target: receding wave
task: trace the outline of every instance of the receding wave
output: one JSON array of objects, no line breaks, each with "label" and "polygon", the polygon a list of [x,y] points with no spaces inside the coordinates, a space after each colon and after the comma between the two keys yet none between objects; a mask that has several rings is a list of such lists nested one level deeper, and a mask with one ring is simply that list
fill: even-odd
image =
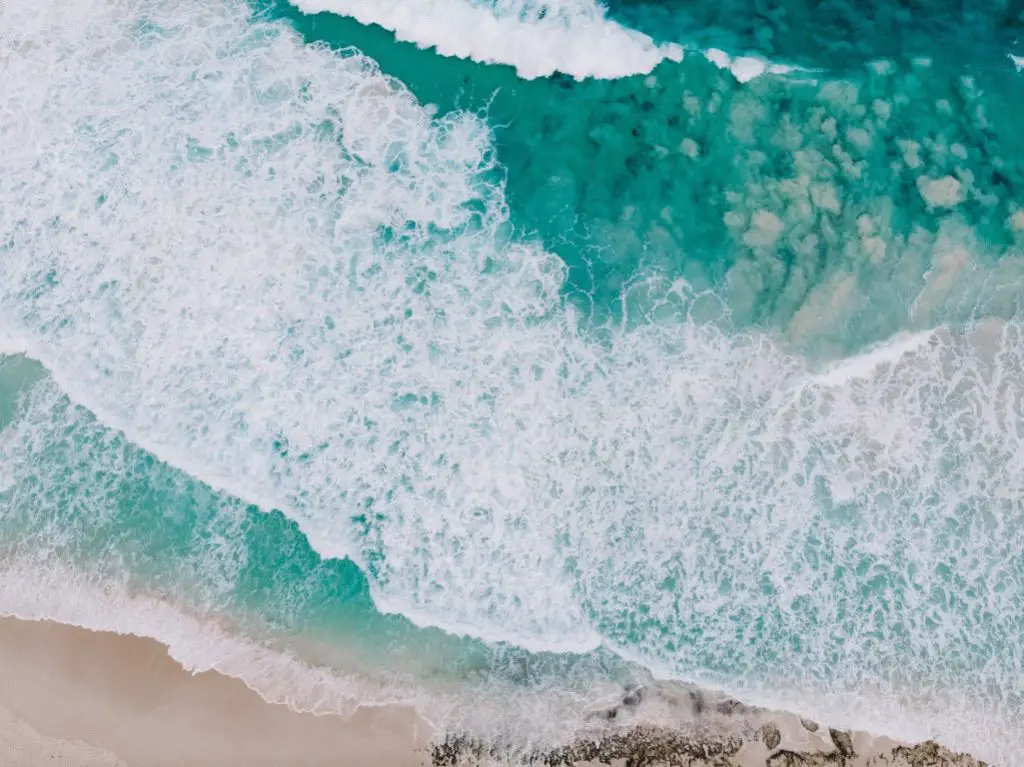
[{"label": "receding wave", "polygon": [[201,620],[162,601],[135,594],[117,582],[107,582],[52,563],[46,569],[16,561],[5,564],[0,590],[0,614],[31,620],[51,620],[88,629],[154,638],[167,645],[171,656],[187,670],[196,673],[212,670],[240,679],[269,702],[284,704],[297,711],[350,716],[359,706],[389,703],[416,704],[415,691],[375,684],[370,680],[332,668],[313,666],[289,653],[248,638],[210,621]]}]

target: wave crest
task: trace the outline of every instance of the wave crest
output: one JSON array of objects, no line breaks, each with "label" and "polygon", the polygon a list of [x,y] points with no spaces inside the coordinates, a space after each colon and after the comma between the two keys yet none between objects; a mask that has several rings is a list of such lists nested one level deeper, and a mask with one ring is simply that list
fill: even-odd
[{"label": "wave crest", "polygon": [[528,0],[371,0],[295,0],[294,4],[305,13],[328,12],[348,16],[364,24],[376,24],[394,33],[399,40],[434,49],[441,55],[470,59],[477,62],[511,65],[522,78],[532,79],[560,72],[581,79],[589,77],[614,78],[649,72],[663,60],[681,60],[682,47],[672,44],[657,44],[649,37],[605,17],[605,8],[592,0],[548,0],[539,3]]}]

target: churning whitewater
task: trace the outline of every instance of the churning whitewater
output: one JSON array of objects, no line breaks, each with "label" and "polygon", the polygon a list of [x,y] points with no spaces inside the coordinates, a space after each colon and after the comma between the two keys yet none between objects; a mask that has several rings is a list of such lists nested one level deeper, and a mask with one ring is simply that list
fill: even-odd
[{"label": "churning whitewater", "polygon": [[[747,48],[683,57],[684,37],[647,35],[595,3],[298,2],[303,14],[325,11],[389,30],[394,62],[368,58],[357,39],[313,41],[288,9],[235,1],[41,0],[0,5],[0,521],[4,568],[0,612],[157,637],[189,668],[220,668],[272,699],[307,710],[349,712],[361,702],[409,701],[440,724],[511,729],[553,741],[633,668],[721,689],[742,699],[910,739],[931,737],[1004,765],[1024,746],[1019,660],[1024,634],[1024,210],[1017,150],[973,74],[940,72],[931,62],[869,64],[864,86],[795,57],[772,64]],[[646,155],[616,164],[614,188],[571,186],[572,143],[530,128],[532,147],[516,144],[518,125],[555,125],[557,100],[507,88],[479,109],[432,103],[387,70],[404,56],[451,57],[453,93],[501,64],[568,95],[631,89],[618,114]],[[1022,86],[1012,53],[996,52],[989,95]],[[608,158],[624,142],[611,119],[583,133]],[[706,157],[732,169],[714,201],[696,164]],[[302,653],[312,642],[349,648],[311,659]],[[658,89],[677,79],[685,91],[672,106]],[[460,691],[503,690],[488,707]],[[524,100],[506,124],[501,98]],[[807,108],[807,124],[771,110]],[[900,109],[939,115],[932,128]]]}]

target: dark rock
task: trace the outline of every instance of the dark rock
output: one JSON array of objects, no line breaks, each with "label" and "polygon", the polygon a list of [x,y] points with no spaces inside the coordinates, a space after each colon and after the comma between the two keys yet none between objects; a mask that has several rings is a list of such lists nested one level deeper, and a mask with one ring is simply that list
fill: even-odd
[{"label": "dark rock", "polygon": [[453,767],[469,754],[479,758],[483,756],[485,750],[481,742],[466,736],[448,734],[443,742],[435,744],[432,748],[432,759],[431,764],[435,767]]},{"label": "dark rock", "polygon": [[815,732],[819,729],[819,725],[817,723],[807,719],[801,718],[800,721],[803,727],[810,732]]},{"label": "dark rock", "polygon": [[690,701],[693,713],[696,715],[702,714],[706,708],[704,697],[700,692],[690,690],[689,695]]},{"label": "dark rock", "polygon": [[616,760],[624,760],[629,767],[643,767],[666,764],[681,764],[696,763],[697,759],[706,760],[706,764],[726,764],[726,759],[737,752],[743,743],[739,738],[729,738],[724,740],[698,739],[673,730],[651,727],[636,727],[626,731],[607,735],[596,741],[584,741],[543,754],[540,761],[548,767],[568,767],[582,761],[593,761],[611,763]]},{"label": "dark rock", "polygon": [[721,701],[716,705],[716,709],[719,713],[728,715],[742,712],[746,710],[746,706],[738,701],[728,698]]},{"label": "dark rock", "polygon": [[821,763],[820,760],[814,761],[819,758],[809,755],[794,751],[785,751],[784,749],[771,755],[765,763],[768,767],[804,767],[804,765],[816,765]]},{"label": "dark rock", "polygon": [[829,733],[840,755],[847,757],[855,756],[855,752],[853,747],[851,734],[847,731],[842,731],[830,728]]},{"label": "dark rock", "polygon": [[626,695],[622,698],[622,705],[633,708],[642,703],[646,696],[646,692],[644,687],[638,687],[626,693]]},{"label": "dark rock", "polygon": [[807,754],[786,750],[781,750],[770,756],[766,762],[767,767],[803,767],[806,765],[813,765],[816,757]]},{"label": "dark rock", "polygon": [[772,751],[779,747],[781,740],[781,733],[778,727],[773,723],[766,723],[760,728],[759,733],[761,739],[768,749]]},{"label": "dark rock", "polygon": [[956,754],[932,741],[926,741],[914,746],[899,746],[893,750],[892,757],[904,760],[893,764],[905,764],[909,767],[977,767],[987,767],[986,763],[975,759],[966,754]]}]

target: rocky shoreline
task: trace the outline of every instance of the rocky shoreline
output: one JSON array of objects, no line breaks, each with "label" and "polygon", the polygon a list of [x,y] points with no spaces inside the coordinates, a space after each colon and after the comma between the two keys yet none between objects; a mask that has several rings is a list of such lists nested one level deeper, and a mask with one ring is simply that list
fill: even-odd
[{"label": "rocky shoreline", "polygon": [[[751,739],[697,740],[671,729],[639,726],[605,736],[595,741],[579,741],[570,746],[529,755],[526,759],[511,759],[500,751],[460,737],[451,738],[433,747],[431,764],[437,767],[476,767],[519,764],[549,767],[596,767],[601,764],[619,767],[819,767],[987,767],[986,763],[965,754],[955,753],[931,740],[915,745],[899,744],[885,738],[874,738],[868,734],[830,729],[814,738],[797,742],[785,737],[783,728],[774,723],[768,723]],[[857,735],[865,736],[868,743],[861,747]]]},{"label": "rocky shoreline", "polygon": [[[431,764],[435,767],[510,767],[514,765],[536,765],[546,767],[716,767],[969,767],[989,767],[986,763],[966,754],[956,753],[931,740],[913,745],[866,733],[824,727],[788,712],[754,708],[724,697],[677,685],[656,684],[627,691],[619,704],[593,713],[594,720],[604,720],[602,726],[576,737],[572,743],[548,750],[536,749],[525,752],[502,744],[486,743],[467,735],[451,734],[431,747]],[[689,710],[690,716],[672,724],[665,724],[665,710]]]}]

